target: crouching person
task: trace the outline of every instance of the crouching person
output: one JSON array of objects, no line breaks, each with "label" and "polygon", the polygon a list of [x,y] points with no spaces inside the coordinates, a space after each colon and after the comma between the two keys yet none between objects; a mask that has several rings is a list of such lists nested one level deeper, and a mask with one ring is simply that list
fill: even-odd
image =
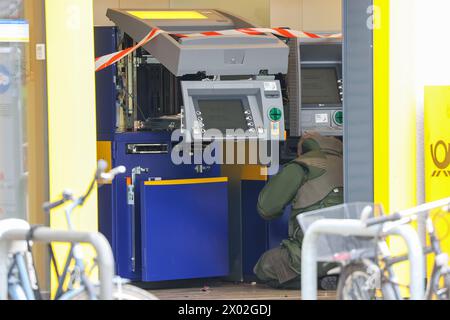
[{"label": "crouching person", "polygon": [[[258,197],[258,212],[264,219],[269,220],[281,217],[286,206],[292,203],[292,211],[289,223],[289,238],[283,241],[280,246],[263,254],[253,269],[259,280],[274,288],[285,289],[300,289],[301,259],[301,252],[303,233],[296,219],[297,215],[310,211],[337,205],[343,203],[343,146],[341,141],[333,137],[324,137],[316,133],[307,133],[300,140],[298,146],[298,158],[287,165],[275,176],[271,178]],[[327,272],[336,266],[329,264],[320,264],[318,269],[319,283],[319,289],[326,290],[336,290],[338,276],[328,276]]]}]

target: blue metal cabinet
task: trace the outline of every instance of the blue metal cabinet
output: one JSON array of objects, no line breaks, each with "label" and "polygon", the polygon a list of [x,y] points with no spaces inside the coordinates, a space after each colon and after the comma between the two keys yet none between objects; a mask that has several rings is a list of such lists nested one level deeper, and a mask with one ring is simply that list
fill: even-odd
[{"label": "blue metal cabinet", "polygon": [[[195,169],[195,165],[174,165],[171,159],[172,144],[170,138],[170,133],[137,132],[131,133],[115,133],[112,145],[113,166],[124,165],[127,169],[126,176],[119,176],[113,183],[113,230],[112,242],[116,261],[118,274],[124,278],[141,281],[142,259],[141,255],[142,249],[141,226],[142,214],[141,201],[144,194],[141,190],[142,183],[155,178],[164,180],[179,179],[211,178],[220,176],[220,171],[218,165],[210,166],[203,173],[198,173]],[[163,144],[168,144],[168,153],[154,154],[131,154],[127,152],[127,145],[136,143]],[[129,205],[127,199],[127,181],[131,176],[132,169],[136,167],[148,168],[148,172],[136,177],[135,190],[135,208]],[[135,221],[133,230],[133,216]]]},{"label": "blue metal cabinet", "polygon": [[[111,141],[116,128],[116,104],[117,92],[114,80],[116,72],[116,65],[109,67],[96,73],[96,92],[97,102],[96,106],[97,122],[97,139],[100,141]],[[94,27],[95,45],[95,56],[98,57],[117,51],[116,28],[114,27]]]},{"label": "blue metal cabinet", "polygon": [[142,246],[142,280],[151,282],[184,279],[219,277],[228,275],[229,269],[227,183],[223,178],[216,179],[196,179],[185,181],[181,180],[141,182],[141,212]]},{"label": "blue metal cabinet", "polygon": [[260,256],[267,250],[268,228],[268,222],[261,217],[257,211],[257,203],[259,194],[266,183],[265,181],[255,181],[245,180],[241,182],[242,204],[242,247],[242,263],[243,273],[245,280],[253,280],[253,269]]},{"label": "blue metal cabinet", "polygon": [[274,248],[280,245],[283,240],[288,238],[288,226],[291,210],[290,205],[286,208],[281,218],[270,221],[264,220],[259,214],[257,210],[257,205],[259,194],[266,184],[266,181],[250,180],[244,180],[241,182],[242,202],[242,239],[243,255],[242,259],[243,275],[245,280],[254,280],[253,268],[263,253],[270,249]]}]

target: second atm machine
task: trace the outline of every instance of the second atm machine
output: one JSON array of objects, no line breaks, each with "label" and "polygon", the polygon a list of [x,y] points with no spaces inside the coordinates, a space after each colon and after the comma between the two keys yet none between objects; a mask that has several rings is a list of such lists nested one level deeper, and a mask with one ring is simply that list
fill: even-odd
[{"label": "second atm machine", "polygon": [[[219,10],[157,10],[109,9],[107,15],[117,27],[97,27],[95,31],[97,56],[130,47],[142,39],[156,26],[166,32],[115,65],[97,73],[97,112],[99,157],[108,159],[112,166],[126,165],[128,174],[99,190],[100,206],[99,220],[101,230],[111,242],[119,275],[136,281],[151,282],[219,277],[234,280],[244,280],[258,256],[287,234],[286,220],[270,225],[257,217],[255,197],[265,182],[252,173],[255,167],[244,164],[227,166],[194,161],[195,148],[209,148],[208,128],[221,131],[224,140],[279,141],[282,145],[282,160],[293,159],[288,141],[296,141],[304,129],[315,129],[314,123],[301,123],[301,69],[314,68],[335,71],[334,83],[337,90],[341,66],[321,65],[320,61],[300,66],[298,41],[288,42],[271,34],[183,37],[178,35],[202,32],[254,27],[243,19]],[[317,99],[305,108],[322,115],[311,116],[323,130],[330,129],[334,135],[339,135],[339,128],[333,120],[342,105],[340,100],[333,104],[322,103]],[[173,158],[174,154],[193,160],[178,165]],[[322,71],[312,76],[333,79],[332,72]],[[311,95],[320,95],[320,90],[313,82]],[[181,145],[172,135],[181,129]],[[226,129],[242,129],[231,134]],[[321,59],[329,63],[340,59]],[[330,97],[333,88],[328,87]]]}]

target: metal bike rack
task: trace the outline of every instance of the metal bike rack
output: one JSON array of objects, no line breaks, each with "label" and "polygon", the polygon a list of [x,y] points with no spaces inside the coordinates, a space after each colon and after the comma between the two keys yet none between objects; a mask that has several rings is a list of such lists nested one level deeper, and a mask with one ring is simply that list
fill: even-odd
[{"label": "metal bike rack", "polygon": [[[361,220],[325,219],[312,223],[305,233],[302,246],[301,277],[302,300],[317,300],[317,245],[320,235],[358,236],[363,237],[376,237],[379,231],[379,227],[366,227]],[[410,278],[410,286],[411,300],[423,300],[425,296],[425,272],[424,268],[425,264],[425,260],[420,240],[418,235],[414,228],[408,225],[402,225],[389,230],[386,234],[400,236],[405,240],[408,250],[408,257],[411,265]]]},{"label": "metal bike rack", "polygon": [[[100,289],[99,298],[103,300],[112,300],[113,284],[113,278],[115,274],[114,259],[110,245],[106,238],[101,233],[78,232],[74,231],[56,230],[45,227],[42,227],[35,230],[33,237],[33,241],[49,243],[53,242],[72,243],[88,243],[93,246],[97,253],[99,271]],[[8,274],[7,264],[8,250],[9,246],[12,241],[26,241],[28,230],[11,230],[4,233],[0,238],[0,300],[6,300],[8,296]]]}]

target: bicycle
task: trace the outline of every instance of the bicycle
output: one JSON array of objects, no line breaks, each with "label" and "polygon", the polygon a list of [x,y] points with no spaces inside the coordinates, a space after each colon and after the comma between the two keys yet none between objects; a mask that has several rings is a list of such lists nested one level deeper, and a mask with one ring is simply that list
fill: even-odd
[{"label": "bicycle", "polygon": [[415,220],[421,215],[425,217],[427,235],[430,241],[430,245],[423,248],[424,255],[435,255],[431,276],[426,287],[425,299],[450,300],[450,269],[448,265],[448,255],[442,249],[430,213],[433,209],[449,212],[450,198],[420,206],[387,216],[368,218],[367,215],[362,219],[367,227],[373,227],[380,226],[373,256],[368,255],[366,250],[343,253],[338,258],[343,266],[338,283],[337,296],[339,300],[373,300],[383,298],[389,300],[402,300],[401,286],[396,277],[392,266],[408,260],[407,255],[393,257],[387,243],[386,238],[387,231],[399,225],[407,224]]},{"label": "bicycle", "polygon": [[[61,273],[58,267],[52,245],[48,245],[52,264],[58,279],[55,300],[97,300],[99,293],[99,287],[88,278],[96,266],[96,260],[88,273],[83,258],[83,249],[79,243],[71,243],[68,255]],[[38,300],[42,299],[31,252],[33,237],[33,232],[40,226],[30,227],[25,221],[8,221],[21,228],[30,230],[26,243],[15,242],[10,251],[11,261],[8,277],[8,293],[10,298],[16,300]],[[95,174],[86,193],[75,199],[71,191],[63,191],[61,199],[51,203],[43,204],[44,211],[49,214],[53,210],[71,201],[65,210],[65,216],[69,230],[74,230],[71,218],[72,212],[78,207],[82,207],[94,189],[96,183],[111,180],[117,175],[125,172],[126,168],[122,166],[112,169],[109,173],[104,172],[107,166],[106,161],[100,160]],[[117,276],[114,280],[114,287],[112,295],[114,300],[158,300],[153,294],[131,285],[125,280]]]},{"label": "bicycle", "polygon": [[[16,300],[35,300],[39,295],[36,291],[37,278],[34,266],[32,267],[30,263],[31,259],[29,247],[25,241],[12,241],[9,247],[9,258],[11,262],[7,275],[8,279],[8,294],[11,299]],[[30,230],[30,225],[26,221],[18,219],[7,219],[0,221],[0,237],[6,232],[11,229],[22,230]]]}]

